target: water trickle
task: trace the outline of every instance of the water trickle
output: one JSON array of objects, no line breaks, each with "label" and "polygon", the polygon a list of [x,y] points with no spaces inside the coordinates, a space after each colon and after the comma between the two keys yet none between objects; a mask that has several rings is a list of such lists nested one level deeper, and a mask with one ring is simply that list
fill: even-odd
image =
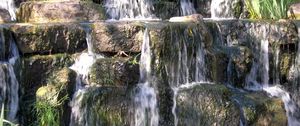
[{"label": "water trickle", "polygon": [[10,40],[9,57],[8,61],[0,62],[0,80],[1,98],[0,96],[1,103],[8,101],[6,102],[8,103],[4,103],[8,112],[7,111],[6,119],[11,121],[13,122],[17,121],[16,118],[17,113],[18,109],[19,101],[19,93],[18,95],[19,88],[19,84],[17,80],[13,66],[15,65],[16,61],[19,57],[19,52],[17,47],[13,39],[11,38]]},{"label": "water trickle", "polygon": [[135,126],[158,126],[159,118],[157,103],[157,99],[156,95],[155,84],[151,79],[151,53],[150,46],[149,33],[148,29],[146,29],[144,35],[144,37],[142,47],[140,63],[140,81],[137,88],[137,93],[134,98],[135,106]]},{"label": "water trickle", "polygon": [[152,13],[154,10],[152,0],[106,0],[105,3],[106,11],[109,16],[110,19],[115,20],[151,20],[156,18],[156,16]]},{"label": "water trickle", "polygon": [[87,120],[87,113],[86,108],[89,106],[82,106],[83,98],[84,94],[87,93],[87,88],[89,83],[88,80],[88,76],[90,71],[90,67],[94,64],[94,62],[98,59],[103,57],[94,53],[91,39],[91,29],[87,26],[85,30],[86,32],[86,39],[88,47],[88,51],[87,53],[85,52],[80,55],[78,59],[75,60],[75,64],[73,64],[70,68],[74,70],[77,74],[76,81],[76,91],[73,96],[71,103],[70,101],[70,106],[72,107],[71,111],[70,126],[79,125],[81,125],[88,126],[89,124]]},{"label": "water trickle", "polygon": [[194,14],[196,13],[196,11],[194,7],[194,4],[189,0],[182,0],[180,1],[181,11],[181,16],[184,16]]},{"label": "water trickle", "polygon": [[166,73],[168,78],[168,82],[171,87],[173,91],[173,100],[172,113],[174,117],[174,125],[176,126],[178,123],[176,112],[176,99],[178,91],[186,88],[190,88],[196,85],[200,85],[202,83],[207,83],[208,80],[206,76],[207,71],[205,61],[205,51],[202,44],[202,37],[196,27],[191,29],[185,29],[184,32],[177,30],[171,30],[171,41],[168,50],[173,53],[168,53],[168,56],[166,60],[165,67]]},{"label": "water trickle", "polygon": [[15,11],[16,13],[16,8],[14,2],[14,0],[0,0],[0,9],[4,9],[8,11],[11,17],[12,22],[13,21],[16,20],[16,16]]}]

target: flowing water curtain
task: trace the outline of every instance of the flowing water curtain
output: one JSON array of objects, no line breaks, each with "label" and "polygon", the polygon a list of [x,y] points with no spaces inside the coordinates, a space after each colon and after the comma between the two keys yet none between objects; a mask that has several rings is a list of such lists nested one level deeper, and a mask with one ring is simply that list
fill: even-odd
[{"label": "flowing water curtain", "polygon": [[109,16],[110,19],[118,20],[143,19],[152,19],[156,18],[154,14],[153,15],[154,9],[152,0],[106,0],[105,3],[106,11]]},{"label": "flowing water curtain", "polygon": [[151,54],[150,43],[149,32],[147,28],[144,32],[144,35],[143,42],[141,50],[140,69],[140,78],[139,83],[136,90],[137,91],[134,98],[135,118],[135,126],[158,126],[159,121],[158,106],[156,94],[156,83],[152,80],[151,73]]},{"label": "flowing water curtain", "polygon": [[15,5],[14,0],[0,0],[0,9],[4,9],[8,11],[11,17],[12,22],[13,21],[16,20],[16,16],[15,12],[16,14],[16,9]]},{"label": "flowing water curtain", "polygon": [[184,16],[194,14],[196,13],[196,10],[193,3],[189,0],[182,0],[180,1],[181,11],[181,16]]},{"label": "flowing water curtain", "polygon": [[[0,64],[0,83],[1,97],[0,101],[1,103],[6,105],[5,107],[7,110],[6,116],[5,118],[10,121],[15,122],[17,121],[16,117],[18,109],[19,101],[19,93],[18,95],[19,89],[19,84],[15,74],[14,66],[19,57],[19,52],[14,40],[10,34],[9,45],[10,43],[9,52],[8,61],[1,61]],[[2,39],[5,36],[1,36]]]}]

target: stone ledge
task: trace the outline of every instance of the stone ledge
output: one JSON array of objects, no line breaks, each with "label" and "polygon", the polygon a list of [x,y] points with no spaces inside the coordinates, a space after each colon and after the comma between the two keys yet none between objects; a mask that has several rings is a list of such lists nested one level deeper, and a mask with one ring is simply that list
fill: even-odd
[{"label": "stone ledge", "polygon": [[82,22],[100,20],[105,20],[106,15],[103,7],[99,5],[95,4],[90,1],[49,1],[51,2],[43,1],[31,1],[27,2],[21,3],[19,10],[17,14],[17,18],[19,22],[33,22],[38,23],[59,22]]}]

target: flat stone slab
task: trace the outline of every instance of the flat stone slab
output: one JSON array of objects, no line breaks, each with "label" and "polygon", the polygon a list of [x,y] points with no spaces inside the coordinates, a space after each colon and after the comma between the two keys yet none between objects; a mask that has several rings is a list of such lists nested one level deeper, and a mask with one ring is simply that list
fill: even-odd
[{"label": "flat stone slab", "polygon": [[93,2],[89,1],[36,1],[28,1],[30,2],[25,2],[20,5],[20,8],[17,15],[17,18],[19,22],[36,22],[40,23],[57,22],[81,22],[90,21],[101,20],[105,19],[105,11],[101,5],[95,4]]},{"label": "flat stone slab", "polygon": [[87,45],[86,44],[86,34],[83,28],[78,24],[65,23],[63,24],[39,24],[35,25],[27,24],[20,24],[12,25],[10,26],[10,30],[14,32],[15,38],[21,53],[26,54],[38,54],[71,53],[80,52],[85,49],[86,49]]}]

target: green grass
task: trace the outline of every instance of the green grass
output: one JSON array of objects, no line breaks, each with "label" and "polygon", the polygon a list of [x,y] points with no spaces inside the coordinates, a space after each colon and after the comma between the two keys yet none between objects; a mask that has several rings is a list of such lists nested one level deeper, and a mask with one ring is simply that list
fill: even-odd
[{"label": "green grass", "polygon": [[293,3],[297,1],[298,0],[246,0],[245,5],[246,3],[246,7],[249,13],[249,18],[252,19],[272,19],[276,20],[281,19],[287,19],[288,17],[287,13],[288,11],[289,6]]},{"label": "green grass", "polygon": [[[68,97],[66,94],[64,97],[60,98],[59,97],[60,90],[63,90],[61,89],[59,89],[52,97],[51,95],[51,99],[42,99],[37,101],[35,105],[35,109],[37,114],[38,119],[37,120],[39,126],[59,126],[60,124],[61,113],[63,104],[68,98]],[[59,100],[54,100],[57,99]]]}]

